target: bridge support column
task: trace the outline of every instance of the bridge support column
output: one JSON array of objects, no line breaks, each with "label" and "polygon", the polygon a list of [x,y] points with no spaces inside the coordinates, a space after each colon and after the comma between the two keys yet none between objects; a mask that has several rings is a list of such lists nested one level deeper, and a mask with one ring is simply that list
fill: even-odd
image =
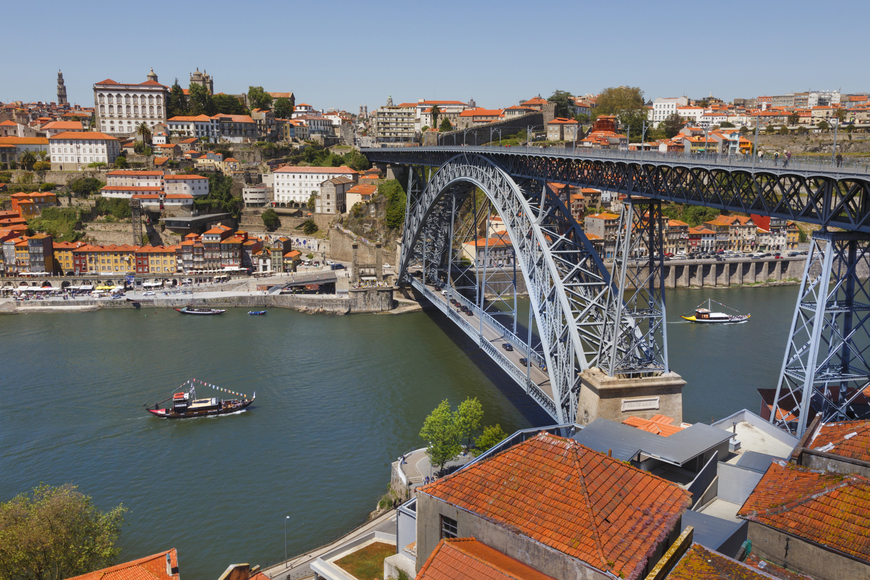
[{"label": "bridge support column", "polygon": [[855,233],[815,232],[809,250],[778,384],[771,397],[771,390],[760,391],[769,412],[769,421],[801,438],[810,421],[819,414],[824,422],[870,418],[870,405],[864,391],[870,379],[870,296],[864,281],[858,277],[870,264],[870,235]]},{"label": "bridge support column", "polygon": [[597,367],[593,367],[580,374],[581,386],[578,399],[576,422],[581,425],[587,425],[599,417],[618,422],[632,416],[650,419],[658,413],[669,417],[677,424],[682,423],[682,389],[686,383],[678,373],[670,372],[659,375],[634,378],[611,377]]}]

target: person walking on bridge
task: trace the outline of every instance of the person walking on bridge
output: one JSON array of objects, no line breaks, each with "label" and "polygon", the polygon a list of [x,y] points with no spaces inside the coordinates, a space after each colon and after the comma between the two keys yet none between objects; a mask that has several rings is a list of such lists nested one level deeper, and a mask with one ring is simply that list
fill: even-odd
[{"label": "person walking on bridge", "polygon": [[774,165],[776,166],[778,165],[779,153],[780,152],[775,152],[774,157]]},{"label": "person walking on bridge", "polygon": [[785,157],[783,166],[784,170],[787,166],[791,157],[791,152],[787,151],[785,153]]}]

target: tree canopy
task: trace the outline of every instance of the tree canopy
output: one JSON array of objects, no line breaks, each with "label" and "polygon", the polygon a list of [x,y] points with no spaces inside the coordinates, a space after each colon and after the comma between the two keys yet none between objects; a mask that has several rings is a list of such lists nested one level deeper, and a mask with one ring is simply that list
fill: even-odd
[{"label": "tree canopy", "polygon": [[426,417],[419,436],[428,442],[427,454],[433,466],[437,465],[442,471],[445,464],[458,455],[461,451],[460,439],[454,418],[449,402],[446,398]]},{"label": "tree canopy", "polygon": [[444,132],[453,131],[453,126],[448,117],[444,117],[439,126],[439,131]]},{"label": "tree canopy", "polygon": [[471,453],[475,456],[478,456],[503,440],[507,437],[507,433],[504,432],[500,426],[500,424],[495,424],[497,425],[485,427],[482,434],[475,439],[475,446]]},{"label": "tree canopy", "polygon": [[312,235],[318,231],[319,229],[316,223],[312,219],[308,219],[302,224],[303,232],[307,235]]},{"label": "tree canopy", "polygon": [[436,103],[431,109],[432,120],[433,118],[432,125],[437,127],[438,123],[438,118],[441,112],[439,107],[438,107]]},{"label": "tree canopy", "polygon": [[233,181],[231,177],[217,173],[209,174],[209,193],[204,199],[195,199],[194,204],[197,209],[203,209],[218,212],[228,212],[232,214],[234,218],[238,219],[241,214],[242,204],[241,198],[233,196],[231,192]]},{"label": "tree canopy", "polygon": [[78,197],[87,197],[88,195],[95,194],[103,187],[104,183],[94,178],[86,177],[79,177],[68,184],[69,189]]},{"label": "tree canopy", "polygon": [[685,123],[677,113],[671,113],[661,124],[659,129],[663,131],[665,137],[669,139],[677,135],[680,131]]},{"label": "tree canopy", "polygon": [[637,87],[622,87],[610,87],[603,90],[597,97],[597,107],[593,110],[596,115],[616,115],[623,111],[632,111],[640,109],[645,109],[645,103],[643,97],[643,91]]},{"label": "tree canopy", "polygon": [[28,580],[58,580],[87,573],[110,565],[121,549],[115,546],[120,534],[125,509],[121,505],[104,513],[94,506],[90,497],[79,492],[74,485],[55,487],[40,485],[29,494],[21,494],[9,501],[0,504],[0,578]]},{"label": "tree canopy", "polygon": [[231,95],[219,94],[211,96],[211,100],[216,114],[243,115],[248,113],[244,105],[238,97]]},{"label": "tree canopy", "polygon": [[483,408],[480,402],[475,398],[468,398],[459,405],[455,414],[455,418],[457,433],[460,441],[466,440],[466,446],[470,447],[472,434],[477,430],[483,417]]},{"label": "tree canopy", "polygon": [[379,186],[379,192],[387,198],[387,205],[385,222],[387,227],[393,229],[400,228],[404,222],[405,212],[406,194],[399,181],[395,180],[388,180]]},{"label": "tree canopy", "polygon": [[277,213],[274,209],[270,208],[261,213],[261,218],[265,226],[268,231],[273,231],[280,226],[280,219]]},{"label": "tree canopy", "polygon": [[188,111],[191,116],[206,115],[211,116],[215,114],[215,108],[212,96],[206,88],[198,84],[192,83],[189,88],[189,98]]},{"label": "tree canopy", "polygon": [[279,97],[274,104],[274,111],[276,118],[285,119],[290,119],[294,111],[294,107],[291,103],[290,100],[284,97]]},{"label": "tree canopy", "polygon": [[37,161],[36,155],[31,151],[25,151],[19,158],[19,162],[22,168],[28,171],[32,170],[34,165]]},{"label": "tree canopy", "polygon": [[178,84],[178,80],[176,77],[175,82],[171,88],[169,96],[167,100],[167,118],[171,118],[175,116],[180,116],[187,115],[188,111],[188,103],[187,98],[184,94],[182,87]]},{"label": "tree canopy", "polygon": [[272,101],[272,96],[265,92],[262,86],[249,86],[248,97],[248,101],[251,109],[271,109]]},{"label": "tree canopy", "polygon": [[571,110],[573,106],[573,96],[569,91],[557,90],[546,100],[555,103],[555,116],[557,117],[568,118],[571,114]]}]

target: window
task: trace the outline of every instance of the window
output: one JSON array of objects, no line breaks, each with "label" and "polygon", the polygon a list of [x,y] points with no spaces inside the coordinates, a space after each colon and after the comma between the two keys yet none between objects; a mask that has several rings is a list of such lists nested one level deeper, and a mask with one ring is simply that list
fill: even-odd
[{"label": "window", "polygon": [[449,518],[445,516],[441,515],[440,518],[440,539],[449,538],[457,538],[457,524],[456,520]]}]

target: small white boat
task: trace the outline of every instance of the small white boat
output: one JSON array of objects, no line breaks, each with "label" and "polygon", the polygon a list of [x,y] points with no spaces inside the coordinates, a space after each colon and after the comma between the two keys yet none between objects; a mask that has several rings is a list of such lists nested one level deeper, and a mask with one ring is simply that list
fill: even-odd
[{"label": "small white boat", "polygon": [[[695,309],[694,315],[690,316],[680,316],[685,320],[695,323],[705,323],[734,324],[746,322],[750,318],[751,314],[729,314],[721,312],[714,312],[712,309],[712,300],[708,299],[707,308],[700,306]],[[717,303],[727,308],[727,306]]]}]

